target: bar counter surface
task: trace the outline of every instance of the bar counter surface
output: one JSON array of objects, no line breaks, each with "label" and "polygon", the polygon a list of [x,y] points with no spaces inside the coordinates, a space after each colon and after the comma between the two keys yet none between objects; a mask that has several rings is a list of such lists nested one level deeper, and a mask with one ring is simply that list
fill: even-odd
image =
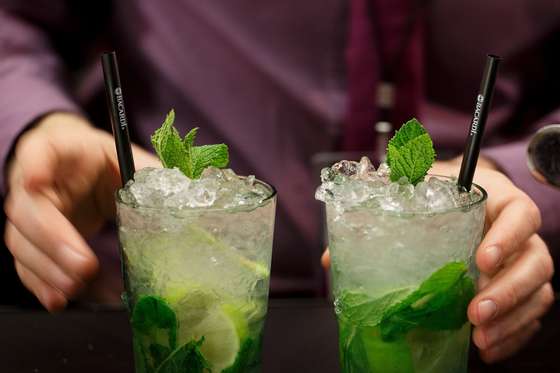
[{"label": "bar counter surface", "polygon": [[[90,310],[74,309],[52,315],[45,312],[4,307],[0,308],[0,373],[133,373],[131,338],[127,314],[123,310],[101,309]],[[331,304],[321,299],[271,299],[264,338],[262,373],[339,373],[336,324]],[[488,366],[481,363],[475,351],[471,351],[469,373],[517,373],[526,372],[537,373],[560,372],[560,368],[556,366],[560,318],[555,317],[560,309],[556,303],[545,319],[543,329],[528,347],[511,360],[500,364]]]}]

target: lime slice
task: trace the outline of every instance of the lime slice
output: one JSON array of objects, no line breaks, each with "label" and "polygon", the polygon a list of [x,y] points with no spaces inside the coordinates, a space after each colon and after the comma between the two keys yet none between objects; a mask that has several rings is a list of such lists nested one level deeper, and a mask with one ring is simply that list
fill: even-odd
[{"label": "lime slice", "polygon": [[223,255],[229,257],[246,269],[254,273],[257,278],[266,279],[269,275],[269,270],[264,264],[248,259],[241,255],[236,249],[229,246],[219,240],[213,235],[204,229],[193,224],[186,227],[185,233],[188,237],[189,244],[197,244],[201,246],[208,246],[218,251],[220,255]]},{"label": "lime slice", "polygon": [[365,327],[361,329],[359,333],[360,334],[370,367],[374,372],[393,373],[410,373],[415,372],[413,365],[410,349],[404,338],[398,338],[392,341],[388,342],[383,341],[378,328]]},{"label": "lime slice", "polygon": [[191,329],[208,316],[208,311],[217,304],[219,299],[218,295],[212,290],[203,289],[200,285],[190,284],[185,285],[169,285],[164,291],[164,297],[176,312],[179,326],[179,328],[186,328]]},{"label": "lime slice", "polygon": [[213,372],[220,372],[224,369],[232,365],[235,361],[240,349],[240,342],[248,333],[248,327],[246,317],[243,312],[234,307],[226,306],[215,306],[207,311],[206,317],[194,325],[189,327],[191,325],[180,324],[178,332],[178,340],[179,344],[185,343],[192,340],[197,340],[203,337],[204,341],[200,350],[205,359],[209,362]]}]

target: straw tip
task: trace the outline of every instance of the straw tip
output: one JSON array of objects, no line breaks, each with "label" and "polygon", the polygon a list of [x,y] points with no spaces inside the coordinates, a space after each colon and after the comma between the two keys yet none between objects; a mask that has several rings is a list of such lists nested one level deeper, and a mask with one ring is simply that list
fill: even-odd
[{"label": "straw tip", "polygon": [[495,54],[490,54],[492,53],[488,54],[487,53],[487,57],[491,59],[498,60],[502,60],[504,59],[500,56]]},{"label": "straw tip", "polygon": [[106,51],[108,52],[103,52],[101,55],[101,60],[109,62],[109,61],[114,60],[116,59],[116,55],[115,51]]}]

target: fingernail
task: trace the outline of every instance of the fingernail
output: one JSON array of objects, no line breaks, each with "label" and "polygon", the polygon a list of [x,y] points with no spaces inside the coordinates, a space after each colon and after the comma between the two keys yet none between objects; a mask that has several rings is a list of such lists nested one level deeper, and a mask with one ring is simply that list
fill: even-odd
[{"label": "fingernail", "polygon": [[481,331],[476,329],[473,333],[473,340],[476,346],[480,349],[485,349],[488,347],[488,343],[487,336]]},{"label": "fingernail", "polygon": [[490,246],[485,249],[485,255],[487,258],[489,264],[492,268],[496,268],[501,262],[502,258],[501,251],[500,247],[496,246]]},{"label": "fingernail", "polygon": [[491,300],[484,300],[478,303],[478,315],[479,323],[482,324],[492,319],[495,315],[497,311],[497,307],[495,303]]}]

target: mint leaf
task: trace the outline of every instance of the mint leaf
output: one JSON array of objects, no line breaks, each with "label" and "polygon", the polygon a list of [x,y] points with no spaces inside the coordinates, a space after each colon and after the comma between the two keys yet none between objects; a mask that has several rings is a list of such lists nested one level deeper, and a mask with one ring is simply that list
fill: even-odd
[{"label": "mint leaf", "polygon": [[194,145],[194,141],[198,132],[199,128],[197,127],[195,127],[188,132],[183,140],[183,142],[185,149],[191,149]]},{"label": "mint leaf", "polygon": [[385,312],[380,324],[381,334],[384,340],[392,340],[417,327],[421,327],[434,330],[450,330],[459,329],[467,320],[467,308],[470,301],[474,296],[475,292],[474,282],[467,274],[467,266],[462,262],[451,262],[441,268],[424,281],[418,289],[406,297],[402,302],[395,304]]},{"label": "mint leaf", "polygon": [[190,166],[190,155],[185,148],[178,132],[174,126],[175,114],[174,110],[171,110],[168,114],[163,124],[151,137],[151,142],[164,167],[169,168],[178,167],[185,175],[189,176],[192,172]]},{"label": "mint leaf", "polygon": [[199,178],[205,168],[212,166],[218,168],[222,168],[228,166],[229,160],[228,147],[224,144],[217,144],[215,145],[208,145],[192,147],[191,149],[192,163],[192,178]]},{"label": "mint leaf", "polygon": [[375,326],[380,323],[387,309],[403,300],[408,295],[413,291],[409,288],[400,289],[384,295],[382,297],[374,299],[360,292],[345,291],[338,297],[337,306],[341,316],[350,321],[355,325],[362,326]]},{"label": "mint leaf", "polygon": [[189,342],[181,346],[170,354],[167,358],[158,368],[154,373],[182,373],[186,372],[193,373],[200,373],[211,372],[208,363],[200,351],[200,348],[204,341],[204,336],[200,340]]},{"label": "mint leaf", "polygon": [[137,348],[144,357],[143,365],[151,368],[152,370],[164,361],[176,345],[177,322],[175,313],[162,298],[151,296],[142,296],[136,304],[132,314],[131,323],[136,341]]},{"label": "mint leaf", "polygon": [[389,142],[387,152],[387,162],[391,170],[390,177],[391,181],[397,181],[404,176],[408,178],[409,182],[415,185],[419,182],[423,180],[435,159],[435,153],[432,141],[429,135],[417,119],[411,119],[400,128]]},{"label": "mint leaf", "polygon": [[339,326],[340,360],[343,372],[367,372],[371,371],[367,352],[362,339],[357,333],[357,327],[348,322],[339,321]]},{"label": "mint leaf", "polygon": [[173,125],[175,118],[174,110],[171,110],[160,128],[152,135],[151,140],[152,144],[164,167],[169,168],[178,167],[188,178],[195,179],[200,177],[205,168],[212,166],[218,168],[222,168],[227,166],[229,162],[228,146],[224,144],[197,146],[193,145],[199,128],[194,128],[187,133],[184,139],[181,140],[179,133]]}]

